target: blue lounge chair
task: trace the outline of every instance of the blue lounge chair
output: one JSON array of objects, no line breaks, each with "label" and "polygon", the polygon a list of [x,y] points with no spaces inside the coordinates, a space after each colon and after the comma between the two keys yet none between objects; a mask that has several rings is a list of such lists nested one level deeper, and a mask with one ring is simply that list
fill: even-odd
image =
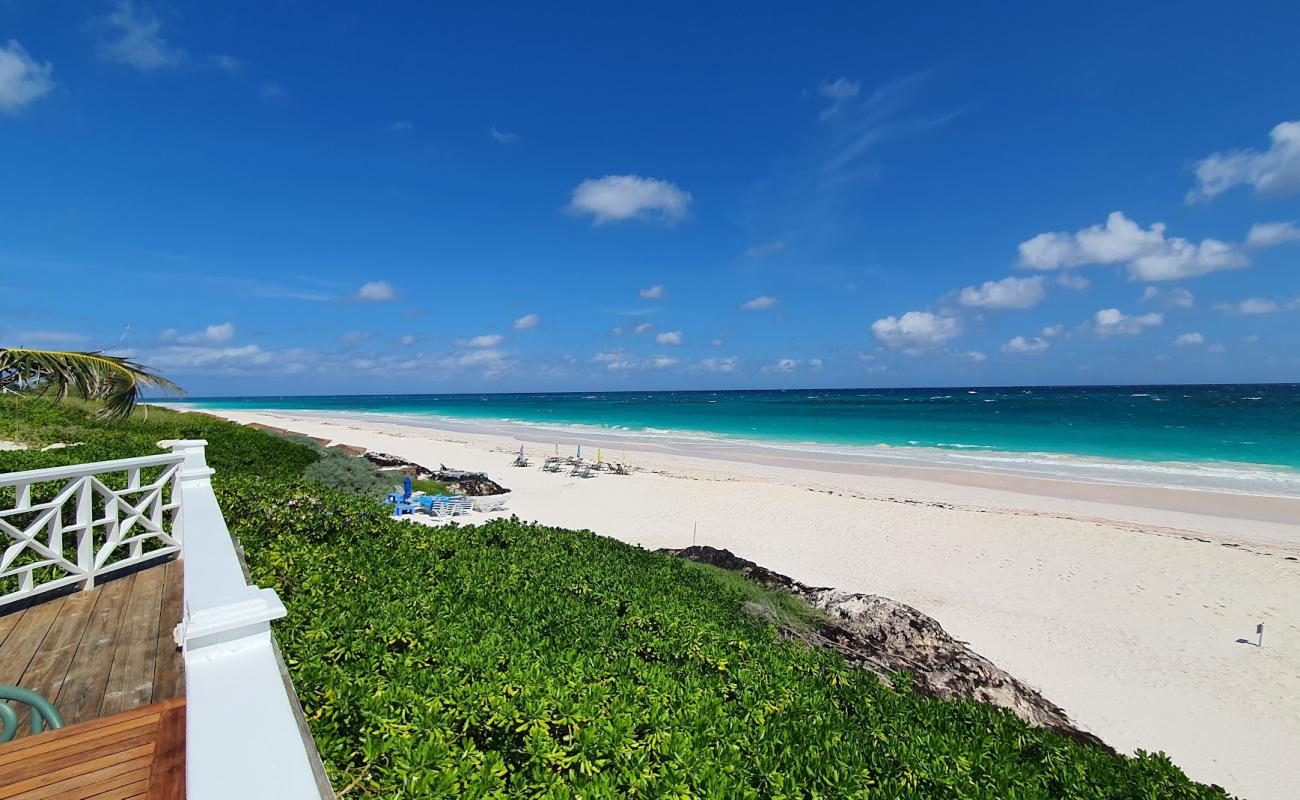
[{"label": "blue lounge chair", "polygon": [[412,494],[412,484],[410,476],[406,476],[404,480],[403,493],[392,492],[387,495],[385,502],[391,504],[395,504],[408,503]]}]

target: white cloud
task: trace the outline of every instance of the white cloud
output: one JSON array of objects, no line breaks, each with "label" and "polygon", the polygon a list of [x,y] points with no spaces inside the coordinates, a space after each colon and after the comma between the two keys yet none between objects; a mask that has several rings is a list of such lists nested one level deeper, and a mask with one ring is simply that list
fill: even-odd
[{"label": "white cloud", "polygon": [[345,332],[340,338],[340,342],[347,344],[355,344],[369,340],[373,335],[369,332],[357,330]]},{"label": "white cloud", "polygon": [[776,241],[750,246],[744,251],[744,255],[748,257],[756,257],[771,254],[783,250],[786,246],[785,241]]},{"label": "white cloud", "polygon": [[871,327],[871,331],[876,340],[890,347],[900,347],[909,351],[918,352],[943,344],[961,334],[961,323],[957,318],[919,311],[908,311],[900,317],[890,316],[875,321]]},{"label": "white cloud", "polygon": [[1148,281],[1172,280],[1199,275],[1218,270],[1245,267],[1248,261],[1235,245],[1212,239],[1205,239],[1199,245],[1178,237],[1166,239],[1164,223],[1156,223],[1146,230],[1117,211],[1110,214],[1105,225],[1094,225],[1071,234],[1066,232],[1043,233],[1019,244],[1019,265],[1024,268],[1050,270],[1097,264],[1127,263],[1130,279]]},{"label": "white cloud", "polygon": [[535,313],[531,313],[519,318],[514,321],[512,326],[514,330],[526,330],[534,328],[540,323],[541,317]]},{"label": "white cloud", "polygon": [[770,309],[779,303],[778,299],[774,297],[763,295],[754,298],[744,303],[739,307],[743,310],[763,310]]},{"label": "white cloud", "polygon": [[55,86],[52,76],[53,66],[47,62],[43,64],[32,59],[20,43],[11,39],[0,50],[0,112],[16,113],[38,98],[52,91]]},{"label": "white cloud", "polygon": [[264,99],[273,100],[281,98],[285,96],[286,90],[281,84],[274,82],[264,82],[259,89],[259,93]]},{"label": "white cloud", "polygon": [[962,359],[976,363],[983,362],[987,360],[986,354],[980,351],[975,351],[973,350],[958,354]]},{"label": "white cloud", "polygon": [[1296,222],[1282,222],[1278,223],[1264,223],[1253,225],[1247,235],[1246,246],[1254,248],[1266,248],[1286,243],[1300,241],[1300,228],[1296,228]]},{"label": "white cloud", "polygon": [[722,358],[711,357],[702,359],[697,363],[695,368],[699,370],[708,372],[731,373],[737,369],[738,363],[738,358],[734,357],[728,357]]},{"label": "white cloud", "polygon": [[624,331],[623,326],[617,326],[611,330],[610,335],[615,337],[619,337],[623,335]]},{"label": "white cloud", "polygon": [[218,324],[212,324],[200,331],[194,333],[182,335],[174,329],[167,329],[161,334],[160,339],[165,342],[177,342],[185,344],[223,344],[231,340],[234,336],[236,329],[233,323],[227,322]]},{"label": "white cloud", "polygon": [[409,346],[414,344],[416,340],[416,336],[407,334],[401,337],[400,343],[405,346]]},{"label": "white cloud", "polygon": [[517,134],[500,131],[494,124],[489,130],[490,137],[495,141],[502,144],[507,144],[515,142],[520,138]]},{"label": "white cloud", "polygon": [[1178,280],[1183,278],[1197,276],[1224,269],[1233,269],[1247,266],[1248,261],[1233,245],[1213,239],[1205,239],[1198,246],[1178,237],[1167,242],[1167,248],[1138,258],[1129,265],[1129,275],[1132,280],[1151,281]]},{"label": "white cloud", "polygon": [[656,336],[655,341],[660,344],[671,345],[682,345],[682,332],[678,330],[676,331],[669,331],[661,333]]},{"label": "white cloud", "polygon": [[607,370],[615,371],[631,369],[637,366],[637,360],[621,349],[619,350],[613,350],[603,351],[593,356],[592,361],[596,363],[603,364]]},{"label": "white cloud", "polygon": [[1153,286],[1147,286],[1144,290],[1141,300],[1143,302],[1158,300],[1168,307],[1189,309],[1194,307],[1194,295],[1184,288],[1174,288],[1166,290],[1161,290]]},{"label": "white cloud", "polygon": [[599,179],[584,180],[573,191],[569,211],[575,214],[592,214],[595,225],[634,218],[647,219],[658,218],[670,225],[685,218],[692,199],[691,195],[669,182],[635,175],[608,175]]},{"label": "white cloud", "polygon": [[657,355],[650,358],[650,366],[657,368],[664,368],[675,365],[679,363],[679,359],[665,355]]},{"label": "white cloud", "polygon": [[1188,193],[1187,201],[1208,200],[1238,185],[1249,184],[1259,192],[1269,194],[1287,194],[1300,191],[1300,121],[1281,122],[1270,131],[1271,144],[1267,151],[1248,150],[1213,154],[1196,164],[1197,188]]},{"label": "white cloud", "polygon": [[1090,280],[1074,272],[1065,271],[1057,275],[1057,283],[1063,287],[1077,291],[1087,290],[1092,285]]},{"label": "white cloud", "polygon": [[1227,314],[1242,315],[1260,315],[1276,313],[1282,310],[1282,306],[1275,301],[1267,298],[1257,297],[1247,299],[1234,303],[1222,303],[1214,305],[1214,310]]},{"label": "white cloud", "polygon": [[859,83],[841,77],[832,82],[824,82],[818,87],[817,91],[820,96],[829,100],[838,101],[849,99],[858,95],[861,87]]},{"label": "white cloud", "polygon": [[1174,346],[1186,346],[1203,344],[1205,340],[1202,334],[1198,332],[1189,332],[1177,336],[1173,341]]},{"label": "white cloud", "polygon": [[101,56],[109,60],[124,64],[145,72],[183,62],[186,58],[185,51],[170,45],[162,35],[162,22],[150,12],[138,8],[129,0],[119,0],[108,15],[101,20],[101,26],[107,35],[106,39],[100,42],[98,49]]},{"label": "white cloud", "polygon": [[1218,354],[1224,353],[1226,349],[1224,345],[1220,343],[1216,343],[1211,345],[1206,350],[1211,353]]},{"label": "white cloud", "polygon": [[364,284],[359,290],[355,298],[360,301],[386,301],[392,299],[397,295],[392,285],[386,281],[372,281]]},{"label": "white cloud", "polygon": [[711,346],[717,348],[715,347],[720,347],[724,344],[722,339],[713,339],[711,342]]},{"label": "white cloud", "polygon": [[959,301],[963,306],[993,309],[1022,309],[1034,307],[1043,300],[1046,295],[1043,278],[1039,276],[1019,278],[1013,276],[997,281],[987,281],[979,287],[966,287],[959,293]]},{"label": "white cloud", "polygon": [[504,341],[504,336],[497,334],[484,334],[468,339],[460,339],[456,340],[456,345],[460,347],[487,348],[495,347]]},{"label": "white cloud", "polygon": [[1050,343],[1044,339],[1036,337],[1028,339],[1022,336],[1016,336],[1001,346],[1002,352],[1010,354],[1027,355],[1040,355],[1050,349]]},{"label": "white cloud", "polygon": [[666,299],[667,293],[663,285],[655,285],[638,291],[641,298],[648,299]]},{"label": "white cloud", "polygon": [[1065,326],[1062,324],[1043,327],[1040,332],[1040,336],[1044,338],[1055,338],[1061,336],[1065,331]]},{"label": "white cloud", "polygon": [[633,333],[636,335],[643,335],[652,331],[653,331],[655,326],[652,323],[644,322],[637,325],[633,328]]},{"label": "white cloud", "polygon": [[761,372],[766,373],[789,373],[794,371],[800,365],[800,361],[796,359],[787,358],[783,358],[778,360],[775,364],[765,366],[761,368]]},{"label": "white cloud", "polygon": [[1164,321],[1163,315],[1158,313],[1150,313],[1143,315],[1127,315],[1114,308],[1097,311],[1091,322],[1091,329],[1096,335],[1104,337],[1119,335],[1135,335],[1143,332],[1146,328],[1162,325]]},{"label": "white cloud", "polygon": [[148,354],[145,359],[151,366],[161,369],[209,368],[224,368],[265,365],[273,360],[272,354],[265,351],[254,343],[239,347],[210,347],[194,345],[167,347]]},{"label": "white cloud", "polygon": [[808,361],[809,369],[816,371],[817,370],[821,370],[825,364],[821,358],[813,358]]},{"label": "white cloud", "polygon": [[213,66],[220,70],[231,74],[235,74],[240,72],[244,69],[245,65],[243,61],[233,56],[226,54],[218,54],[211,56],[210,61]]}]

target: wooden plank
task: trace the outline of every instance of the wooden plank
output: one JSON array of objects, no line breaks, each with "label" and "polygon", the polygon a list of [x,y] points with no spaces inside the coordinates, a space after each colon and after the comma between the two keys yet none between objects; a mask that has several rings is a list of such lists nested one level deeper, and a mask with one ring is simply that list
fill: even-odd
[{"label": "wooden plank", "polygon": [[134,783],[148,780],[148,771],[149,755],[125,763],[108,766],[87,775],[66,779],[54,785],[42,785],[41,787],[16,796],[10,800],[76,800],[97,794],[102,790],[126,783]]},{"label": "wooden plank", "polygon": [[126,606],[126,616],[119,633],[104,696],[99,715],[106,716],[128,709],[149,704],[152,698],[158,627],[162,596],[163,570],[155,567],[136,573],[134,585]]},{"label": "wooden plank", "polygon": [[133,730],[133,735],[117,738],[100,738],[51,752],[40,750],[28,751],[29,757],[18,763],[11,765],[0,774],[0,779],[4,785],[44,775],[144,745],[155,744],[155,753],[159,730],[158,723]]},{"label": "wooden plank", "polygon": [[99,717],[117,637],[125,617],[124,610],[137,575],[128,575],[94,589],[100,596],[57,697],[53,702],[66,723],[70,725]]},{"label": "wooden plank", "polygon": [[150,743],[103,756],[25,780],[14,782],[0,788],[0,800],[20,796],[34,800],[71,794],[76,790],[130,771],[143,768],[147,775],[155,745]]},{"label": "wooden plank", "polygon": [[148,800],[176,800],[184,797],[185,793],[186,705],[183,698],[166,704],[160,720],[148,790]]},{"label": "wooden plank", "polygon": [[180,622],[183,614],[183,563],[179,560],[173,560],[158,568],[165,570],[163,578],[163,593],[159,620],[152,699],[154,703],[182,696],[184,692],[183,658],[173,636],[175,626]]},{"label": "wooden plank", "polygon": [[0,646],[2,646],[7,637],[21,619],[25,612],[25,609],[8,612],[0,616]]},{"label": "wooden plank", "polygon": [[64,598],[60,597],[47,602],[36,605],[28,609],[6,639],[4,648],[0,650],[0,683],[16,685],[36,653],[62,607]]},{"label": "wooden plank", "polygon": [[[142,800],[146,797],[146,793],[149,785],[147,780],[137,780],[125,785],[109,789],[98,794],[87,796],[83,800]],[[135,777],[133,774],[122,778]]]},{"label": "wooden plank", "polygon": [[55,731],[43,733],[37,737],[27,737],[0,746],[0,776],[6,766],[29,757],[35,752],[51,753],[66,747],[77,747],[98,739],[131,736],[137,728],[156,728],[161,715],[160,709],[153,707],[144,707],[110,717],[66,727]]},{"label": "wooden plank", "polygon": [[[17,685],[33,691],[48,699],[57,697],[95,606],[99,598],[99,593],[93,590],[69,595],[65,598],[54,621]],[[24,707],[19,716],[19,736],[25,736],[29,730],[30,710]]]}]

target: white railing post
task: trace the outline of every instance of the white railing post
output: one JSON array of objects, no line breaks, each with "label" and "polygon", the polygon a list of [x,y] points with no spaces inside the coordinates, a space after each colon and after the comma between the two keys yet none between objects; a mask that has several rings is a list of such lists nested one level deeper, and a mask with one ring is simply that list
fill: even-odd
[{"label": "white railing post", "polygon": [[273,590],[258,588],[247,583],[234,545],[217,502],[210,478],[213,472],[205,463],[205,440],[186,440],[169,443],[173,452],[183,457],[176,485],[180,502],[178,521],[184,563],[184,613],[182,645],[189,654],[206,647],[225,644],[233,647],[250,637],[269,638],[269,621],[286,615],[285,608]]},{"label": "white railing post", "polygon": [[179,500],[178,520],[184,568],[184,617],[176,632],[184,654],[187,702],[186,745],[186,789],[189,800],[225,798],[317,798],[321,797],[304,738],[297,725],[289,689],[281,675],[269,622],[287,614],[274,590],[249,586],[211,485],[212,470],[206,465],[203,440],[168,442],[183,459],[175,482]]}]

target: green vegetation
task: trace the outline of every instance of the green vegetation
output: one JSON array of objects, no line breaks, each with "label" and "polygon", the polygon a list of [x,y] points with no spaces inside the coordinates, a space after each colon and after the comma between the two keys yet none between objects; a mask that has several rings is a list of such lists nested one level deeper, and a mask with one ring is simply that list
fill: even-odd
[{"label": "green vegetation", "polygon": [[[904,798],[1223,798],[1222,791],[1192,783],[1162,755],[1117,756],[1026,725],[1009,713],[970,702],[936,701],[915,695],[902,675],[892,691],[869,673],[848,667],[836,654],[777,640],[771,626],[740,611],[744,601],[784,602],[729,573],[649,552],[594,535],[501,520],[480,526],[431,528],[389,520],[381,503],[300,479],[318,455],[309,447],[218,421],[151,412],[113,428],[69,408],[31,410],[26,431],[40,418],[43,440],[85,440],[98,458],[152,453],[152,443],[189,424],[208,440],[218,495],[231,529],[242,541],[255,582],[276,588],[291,611],[275,628],[306,714],[336,790],[344,796],[419,798]],[[0,471],[14,469],[12,458],[87,460],[72,448],[44,453],[0,453]]]},{"label": "green vegetation", "polygon": [[97,415],[111,419],[123,419],[131,413],[140,397],[142,389],[146,387],[177,394],[182,393],[180,387],[128,358],[107,354],[103,352],[63,351],[0,347],[0,392],[30,392],[42,395],[49,394],[60,400],[71,395],[92,400],[98,404]]}]

